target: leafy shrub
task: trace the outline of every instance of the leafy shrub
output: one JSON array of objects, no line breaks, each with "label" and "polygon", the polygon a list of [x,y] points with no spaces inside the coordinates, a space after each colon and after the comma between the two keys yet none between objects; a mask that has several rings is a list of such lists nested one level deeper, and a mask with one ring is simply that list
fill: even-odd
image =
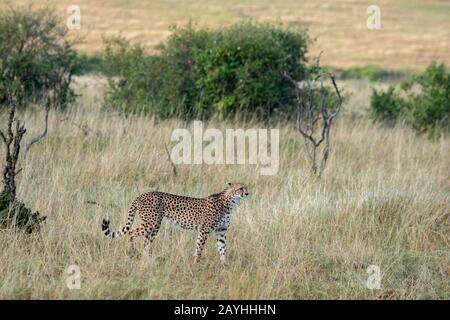
[{"label": "leafy shrub", "polygon": [[380,91],[380,92],[373,88],[371,99],[371,114],[373,118],[389,122],[392,124],[396,122],[399,118],[404,108],[405,101],[395,92],[395,86],[390,86],[387,91]]},{"label": "leafy shrub", "polygon": [[159,54],[155,55],[147,55],[144,48],[138,44],[133,44],[121,37],[114,37],[106,40],[102,56],[102,71],[107,76],[109,84],[106,100],[109,105],[125,113],[138,112],[158,114],[161,118],[174,117],[192,118],[195,113],[194,106],[197,101],[196,83],[198,76],[193,60],[200,50],[204,50],[207,46],[206,42],[211,38],[207,30],[196,30],[191,25],[182,29],[174,29],[174,32],[167,42],[158,46]]},{"label": "leafy shrub", "polygon": [[[202,98],[201,89],[197,84],[201,78],[200,72],[202,68],[199,59],[200,55],[209,50],[214,44],[214,38],[216,33],[207,29],[196,29],[190,24],[184,28],[174,28],[172,33],[167,42],[159,46],[161,55],[154,58],[154,65],[157,71],[165,74],[152,86],[152,95],[160,105],[159,114],[163,116],[174,116],[188,118],[197,117],[201,117],[208,113],[209,107],[202,109],[198,103]],[[163,111],[167,106],[168,112]]]},{"label": "leafy shrub", "polygon": [[395,93],[394,88],[390,87],[387,92],[383,92],[379,93],[374,89],[371,99],[371,114],[376,119],[394,121],[400,119],[410,124],[417,130],[421,132],[437,133],[442,131],[446,132],[450,131],[450,72],[444,64],[431,63],[423,73],[410,79],[401,84],[399,93]]},{"label": "leafy shrub", "polygon": [[76,74],[84,75],[90,73],[97,73],[102,71],[101,67],[102,65],[102,60],[100,56],[96,54],[77,53],[77,66],[78,66]]},{"label": "leafy shrub", "polygon": [[203,95],[197,106],[201,111],[213,106],[214,113],[221,118],[232,116],[238,111],[245,116],[269,117],[276,108],[281,108],[293,102],[292,86],[288,83],[283,75],[285,71],[297,80],[303,80],[306,72],[305,57],[307,46],[307,39],[304,34],[291,32],[273,26],[244,23],[232,27],[221,32],[214,34],[214,45],[200,54],[197,60],[197,65],[200,71],[200,77],[197,83],[197,88]]},{"label": "leafy shrub", "polygon": [[345,69],[338,69],[337,71],[342,79],[361,79],[365,78],[372,82],[376,81],[380,81],[397,80],[405,77],[405,73],[400,71],[396,71],[386,70],[376,66],[370,65],[360,67],[352,67]]},{"label": "leafy shrub", "polygon": [[[403,84],[402,88],[409,93],[409,111],[406,120],[414,126],[419,131],[435,130],[440,128],[450,130],[450,72],[444,64],[440,64],[432,63],[422,74]],[[416,85],[418,88],[418,93],[413,89]]]},{"label": "leafy shrub", "polygon": [[149,100],[149,88],[151,84],[152,78],[147,71],[150,70],[149,65],[150,58],[145,53],[143,47],[138,45],[132,46],[123,38],[118,37],[107,40],[102,55],[102,65],[101,69],[108,79],[109,86],[107,92],[106,99],[111,106],[115,108],[127,112],[138,111],[142,106],[147,107]]},{"label": "leafy shrub", "polygon": [[78,66],[75,51],[65,39],[66,28],[62,26],[54,13],[50,9],[26,10],[17,11],[12,9],[0,13],[0,106],[6,106],[13,95],[19,106],[24,107],[27,102],[40,102],[44,100],[51,101],[60,107],[65,108],[75,97],[74,93],[70,88],[72,77],[77,71]]},{"label": "leafy shrub", "polygon": [[306,54],[309,38],[305,32],[285,30],[280,26],[244,22],[223,30],[195,29],[192,25],[182,28],[175,28],[166,43],[160,45],[158,55],[146,55],[142,45],[132,45],[122,38],[112,38],[107,41],[103,52],[104,72],[108,77],[110,83],[106,103],[125,112],[152,112],[162,117],[207,118],[214,116],[222,118],[233,117],[234,115],[268,117],[275,111],[288,106],[294,100],[293,89],[282,75],[285,70],[300,81],[306,74]]}]

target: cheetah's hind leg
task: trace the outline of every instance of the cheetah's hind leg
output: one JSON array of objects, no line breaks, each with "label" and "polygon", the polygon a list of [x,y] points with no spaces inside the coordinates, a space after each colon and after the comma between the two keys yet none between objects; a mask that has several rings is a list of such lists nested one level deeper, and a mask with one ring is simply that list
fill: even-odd
[{"label": "cheetah's hind leg", "polygon": [[195,251],[193,257],[193,262],[194,264],[198,263],[201,257],[204,246],[208,236],[209,230],[201,228],[198,233],[197,239],[196,242],[196,246]]},{"label": "cheetah's hind leg", "polygon": [[137,249],[136,248],[136,241],[139,236],[144,236],[145,234],[145,227],[142,225],[139,226],[129,232],[130,250],[130,256],[133,257],[138,257],[139,255],[139,253]]},{"label": "cheetah's hind leg", "polygon": [[144,248],[145,252],[149,255],[151,255],[152,249],[152,243],[156,236],[160,228],[162,219],[161,218],[157,221],[156,221],[154,225],[150,228],[149,227],[145,236],[144,244]]}]

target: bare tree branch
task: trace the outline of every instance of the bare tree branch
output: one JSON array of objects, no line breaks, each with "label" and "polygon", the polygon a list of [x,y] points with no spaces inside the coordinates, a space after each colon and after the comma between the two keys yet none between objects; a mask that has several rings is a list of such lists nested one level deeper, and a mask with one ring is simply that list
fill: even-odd
[{"label": "bare tree branch", "polygon": [[173,175],[176,176],[177,176],[177,170],[175,165],[171,158],[168,148],[165,142],[164,144],[165,150],[167,154],[168,159],[170,162],[172,167]]},{"label": "bare tree branch", "polygon": [[[62,122],[68,121],[69,122],[80,129],[86,137],[90,132],[98,134],[100,133],[95,131],[86,124],[76,122],[72,120],[71,120],[67,117],[64,118],[59,120]],[[125,132],[124,133],[125,135]]]},{"label": "bare tree branch", "polygon": [[[330,144],[330,133],[333,119],[340,111],[343,101],[342,97],[334,77],[331,73],[325,74],[320,67],[320,60],[321,52],[317,58],[315,67],[318,74],[311,79],[304,80],[301,85],[286,72],[284,72],[284,77],[294,86],[297,101],[296,128],[305,140],[305,151],[309,158],[312,172],[320,176],[324,169],[329,156]],[[337,98],[337,103],[332,102],[330,90],[324,86],[324,81],[326,75],[331,81],[332,87]]]},{"label": "bare tree branch", "polygon": [[6,145],[7,143],[7,141],[5,136],[3,132],[0,130],[0,135],[2,139],[2,140]]},{"label": "bare tree branch", "polygon": [[109,206],[99,203],[95,201],[88,200],[84,202],[87,204],[92,205],[93,205],[103,208],[107,209],[112,208],[118,208],[118,206],[116,205],[112,205],[110,204]]},{"label": "bare tree branch", "polygon": [[[8,91],[9,111],[7,129],[6,136],[2,131],[0,134],[5,145],[5,155],[6,163],[3,170],[3,184],[5,189],[14,199],[16,195],[16,190],[15,177],[21,170],[16,171],[17,162],[19,158],[20,146],[21,141],[26,131],[23,125],[20,124],[20,121],[15,121],[16,100],[12,94]],[[13,131],[13,123],[16,124]]]},{"label": "bare tree branch", "polygon": [[47,105],[45,113],[44,125],[44,129],[43,132],[31,140],[26,146],[24,155],[25,157],[28,153],[28,152],[32,145],[38,142],[44,138],[47,135],[48,131],[48,121],[49,109],[50,109],[49,105]]},{"label": "bare tree branch", "polygon": [[14,176],[16,176],[24,169],[22,168],[21,168],[15,172]]},{"label": "bare tree branch", "polygon": [[340,91],[337,85],[335,80],[335,76],[333,74],[329,73],[329,76],[331,80],[336,93],[338,97],[338,101],[335,112],[332,114],[331,118],[334,118],[339,112],[342,105],[343,101]]}]

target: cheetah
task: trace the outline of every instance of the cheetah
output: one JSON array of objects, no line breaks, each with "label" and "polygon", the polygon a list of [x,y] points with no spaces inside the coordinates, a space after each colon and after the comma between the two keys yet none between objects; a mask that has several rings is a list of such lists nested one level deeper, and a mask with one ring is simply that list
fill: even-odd
[{"label": "cheetah", "polygon": [[[101,226],[103,234],[111,238],[115,238],[128,234],[132,251],[135,251],[135,241],[138,236],[145,236],[144,249],[147,254],[151,254],[151,245],[159,230],[162,221],[164,217],[168,219],[170,223],[185,229],[198,231],[195,252],[193,258],[194,262],[198,262],[201,256],[203,248],[208,236],[211,232],[215,232],[220,261],[224,264],[226,263],[226,252],[227,248],[226,239],[226,232],[230,225],[232,209],[238,205],[241,200],[249,197],[248,187],[241,183],[229,183],[223,191],[204,198],[196,198],[155,191],[142,194],[133,201],[128,212],[128,217],[126,225],[120,231],[111,231],[109,226],[110,222],[108,218],[104,218]],[[142,221],[142,224],[132,230],[130,230],[137,212]]]}]

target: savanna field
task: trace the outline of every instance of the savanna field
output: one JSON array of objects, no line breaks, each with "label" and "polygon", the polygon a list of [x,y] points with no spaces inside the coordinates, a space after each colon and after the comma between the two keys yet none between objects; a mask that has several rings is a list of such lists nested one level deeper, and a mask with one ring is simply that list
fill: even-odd
[{"label": "savanna field", "polygon": [[[322,63],[335,67],[345,67],[375,65],[394,70],[421,70],[434,59],[450,64],[449,52],[450,48],[450,5],[447,1],[433,0],[397,0],[393,1],[383,0],[376,3],[382,10],[382,32],[369,32],[366,26],[368,2],[353,0],[328,1],[266,0],[171,0],[165,1],[115,0],[97,1],[79,0],[75,2],[81,9],[83,27],[77,32],[71,32],[72,36],[80,40],[76,47],[84,52],[96,52],[102,49],[102,38],[114,35],[121,34],[132,41],[142,43],[151,50],[170,35],[170,27],[174,25],[184,25],[190,21],[199,25],[214,28],[227,26],[245,19],[254,19],[260,21],[278,21],[289,25],[309,28],[311,36],[318,41],[311,47],[311,56],[316,56],[320,51],[324,51]],[[13,5],[54,7],[60,15],[66,15],[68,6],[75,3],[67,0],[46,0],[37,2],[28,0],[1,0],[0,9]]]},{"label": "savanna field", "polygon": [[[346,90],[356,92],[338,121],[329,163],[322,179],[311,176],[306,158],[301,154],[302,142],[297,131],[280,125],[280,169],[276,176],[260,176],[258,167],[251,165],[180,165],[175,178],[164,148],[164,142],[170,144],[171,131],[185,124],[170,120],[158,122],[149,117],[123,117],[100,108],[101,88],[94,78],[76,79],[83,98],[66,114],[50,113],[50,134],[29,155],[23,164],[18,192],[27,204],[48,215],[41,236],[2,231],[0,235],[1,298],[105,298],[109,299],[218,298],[234,299],[281,298],[291,299],[310,298],[449,298],[450,281],[449,230],[449,190],[450,140],[444,138],[432,141],[404,127],[382,128],[359,116],[354,110],[360,109],[369,90],[368,83],[346,83]],[[229,264],[225,268],[219,263],[215,240],[209,238],[202,262],[197,266],[190,264],[196,233],[178,230],[164,222],[154,245],[152,257],[130,258],[127,241],[106,239],[100,231],[101,219],[108,214],[115,230],[124,223],[128,206],[135,197],[144,191],[157,190],[194,196],[205,196],[221,190],[228,181],[245,181],[253,195],[235,210],[229,234]],[[81,290],[67,290],[65,269],[71,264],[81,267]],[[367,267],[373,264],[380,266],[382,273],[381,290],[370,290],[366,288]],[[31,135],[40,131],[39,120],[44,114],[27,112],[24,116]],[[209,123],[208,126],[224,129],[241,127],[236,123]],[[103,206],[90,205],[88,201],[95,201]]]},{"label": "savanna field", "polygon": [[[72,85],[79,98],[66,111],[50,110],[47,135],[20,162],[17,193],[24,204],[48,217],[40,232],[29,235],[9,229],[0,229],[0,299],[450,299],[450,137],[445,134],[433,136],[419,133],[407,124],[389,125],[371,120],[367,113],[373,88],[385,89],[389,83],[371,82],[365,79],[337,80],[346,100],[332,130],[330,157],[323,175],[319,178],[311,173],[300,134],[290,122],[225,121],[211,120],[204,124],[205,128],[276,128],[280,129],[279,172],[272,176],[262,176],[257,165],[178,165],[175,177],[164,146],[174,147],[171,137],[174,128],[192,128],[192,123],[174,119],[163,120],[151,115],[127,115],[105,107],[105,77],[90,74],[76,77]],[[449,64],[450,35],[449,4],[443,1],[384,1],[381,5],[385,13],[384,32],[369,32],[365,26],[367,4],[356,1],[340,1],[327,4],[292,1],[208,1],[204,3],[177,0],[146,4],[140,1],[105,1],[90,5],[85,1],[78,1],[86,14],[81,34],[85,37],[76,47],[82,52],[92,53],[100,49],[102,35],[122,34],[130,40],[143,42],[149,51],[169,34],[171,23],[187,23],[189,19],[216,28],[249,17],[259,20],[279,20],[292,24],[305,24],[316,39],[309,54],[311,58],[324,49],[323,65],[341,68],[370,65],[408,72],[422,71],[433,59]],[[126,213],[132,201],[143,192],[156,190],[196,197],[203,197],[221,191],[230,180],[246,183],[252,195],[234,210],[228,236],[228,265],[220,264],[213,234],[208,238],[200,264],[191,264],[196,236],[194,232],[173,228],[165,220],[153,245],[152,256],[131,257],[126,239],[108,239],[100,232],[101,220],[109,215],[112,229],[117,230],[126,222]],[[17,112],[26,125],[25,143],[42,131],[44,111],[37,106]],[[66,269],[72,265],[80,266],[81,285],[79,290],[68,290]],[[380,290],[367,288],[368,269],[372,264],[381,268]],[[66,2],[46,1],[64,15]],[[0,125],[5,128],[7,113],[1,110]],[[2,143],[0,158],[4,159],[5,150]]]}]

